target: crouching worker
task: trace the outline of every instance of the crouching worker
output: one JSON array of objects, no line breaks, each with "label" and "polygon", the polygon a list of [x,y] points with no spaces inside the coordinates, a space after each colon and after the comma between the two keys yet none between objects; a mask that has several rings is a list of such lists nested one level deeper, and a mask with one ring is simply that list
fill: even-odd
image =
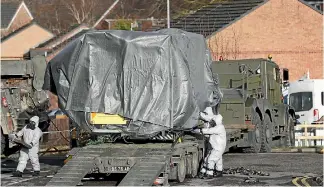
[{"label": "crouching worker", "polygon": [[[216,115],[213,114],[212,110],[209,106],[200,116],[204,121],[208,121],[209,125],[209,127],[205,128],[202,129],[202,134],[209,136],[209,142],[212,148],[209,152],[204,161],[204,163],[201,170],[199,174],[199,178],[203,178],[205,177],[209,179],[215,177],[222,177],[223,175],[223,163],[222,156],[225,150],[226,146],[226,133],[225,128],[222,122],[222,117],[220,114]],[[216,164],[216,170],[214,174],[215,166]]]},{"label": "crouching worker", "polygon": [[20,153],[19,162],[16,170],[13,174],[14,177],[22,177],[23,172],[26,167],[28,159],[30,159],[34,172],[33,171],[33,176],[38,176],[40,173],[40,167],[38,155],[39,147],[39,141],[43,133],[42,132],[38,127],[39,123],[39,116],[35,116],[30,119],[28,124],[14,136],[17,138],[23,137],[23,140],[26,145],[26,147],[22,147],[20,151]]}]

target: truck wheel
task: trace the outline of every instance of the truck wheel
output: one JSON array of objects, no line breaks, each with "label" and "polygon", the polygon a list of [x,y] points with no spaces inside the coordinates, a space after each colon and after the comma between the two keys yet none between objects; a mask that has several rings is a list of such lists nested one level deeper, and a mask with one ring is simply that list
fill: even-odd
[{"label": "truck wheel", "polygon": [[192,162],[193,164],[192,160],[193,162],[192,158],[193,160],[192,154],[188,154],[187,156],[186,154],[186,177],[187,177],[191,178],[192,170]]},{"label": "truck wheel", "polygon": [[181,155],[180,160],[177,166],[177,176],[176,181],[180,183],[182,183],[184,181],[186,174],[186,160],[184,156],[182,156]]},{"label": "truck wheel", "polygon": [[2,132],[2,128],[1,130],[1,155],[5,153],[4,152],[6,147],[7,142],[6,144],[6,139]]},{"label": "truck wheel", "polygon": [[199,149],[198,153],[198,157],[199,163],[198,161],[199,164],[198,168],[201,168],[203,164],[203,150],[201,149]]},{"label": "truck wheel", "polygon": [[254,131],[249,134],[250,147],[246,148],[243,148],[243,152],[246,153],[259,153],[261,149],[261,138],[262,126],[261,128],[262,123],[261,119],[258,113],[254,112],[252,122],[253,125],[255,125],[255,127]]},{"label": "truck wheel", "polygon": [[199,161],[200,161],[199,159],[198,152],[193,152],[192,155],[192,164],[191,177],[194,178],[197,176],[199,168]]},{"label": "truck wheel", "polygon": [[295,136],[294,127],[294,123],[293,119],[291,115],[289,115],[287,123],[288,126],[287,127],[286,136],[284,138],[284,146],[287,147],[294,146],[295,144]]},{"label": "truck wheel", "polygon": [[261,152],[266,153],[267,153],[271,152],[272,146],[272,123],[268,114],[265,114],[262,129],[262,139]]}]

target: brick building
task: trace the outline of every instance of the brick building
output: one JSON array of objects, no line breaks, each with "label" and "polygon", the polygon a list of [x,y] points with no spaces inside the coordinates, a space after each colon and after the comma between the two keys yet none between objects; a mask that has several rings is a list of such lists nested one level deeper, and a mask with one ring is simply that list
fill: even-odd
[{"label": "brick building", "polygon": [[272,55],[273,59],[282,68],[288,68],[290,71],[290,79],[293,81],[299,78],[309,70],[310,74],[310,78],[324,78],[323,51],[323,13],[320,7],[315,7],[308,3],[302,0],[238,0],[221,3],[215,3],[205,7],[187,16],[172,21],[171,27],[183,29],[188,31],[202,34],[206,36],[208,44],[213,54],[214,60],[217,60],[220,55],[227,59],[267,58],[268,54]]}]

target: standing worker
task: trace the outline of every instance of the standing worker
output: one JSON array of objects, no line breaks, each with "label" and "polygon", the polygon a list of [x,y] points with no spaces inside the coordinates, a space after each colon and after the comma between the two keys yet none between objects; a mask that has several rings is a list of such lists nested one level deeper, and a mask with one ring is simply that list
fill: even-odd
[{"label": "standing worker", "polygon": [[39,117],[37,116],[33,116],[29,121],[29,123],[21,130],[16,134],[15,133],[16,138],[20,138],[23,137],[23,140],[27,147],[23,147],[20,151],[20,153],[19,162],[16,170],[13,174],[14,177],[22,177],[23,172],[26,167],[28,159],[30,159],[34,172],[33,171],[33,176],[38,176],[40,173],[40,167],[38,155],[39,147],[39,141],[43,133],[42,132],[38,126],[39,124]]},{"label": "standing worker", "polygon": [[[225,150],[226,146],[226,140],[227,142],[225,128],[222,121],[223,119],[221,115],[220,114],[216,115],[213,114],[212,108],[209,107],[208,106],[204,112],[200,114],[201,118],[205,121],[208,121],[209,125],[210,126],[206,128],[206,127],[202,129],[202,134],[209,136],[209,142],[212,148],[212,149],[208,154],[206,157],[200,173],[199,174],[199,178],[204,178],[205,176],[209,179],[215,177],[222,177],[223,171],[223,163],[222,156]],[[214,174],[215,166],[216,164],[216,171]]]}]

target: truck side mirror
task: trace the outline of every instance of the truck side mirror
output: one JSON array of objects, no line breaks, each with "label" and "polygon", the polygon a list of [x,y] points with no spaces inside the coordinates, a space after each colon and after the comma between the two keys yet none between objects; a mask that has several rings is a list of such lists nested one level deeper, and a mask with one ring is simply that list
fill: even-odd
[{"label": "truck side mirror", "polygon": [[285,68],[283,70],[283,81],[288,81],[289,79],[289,70]]}]

